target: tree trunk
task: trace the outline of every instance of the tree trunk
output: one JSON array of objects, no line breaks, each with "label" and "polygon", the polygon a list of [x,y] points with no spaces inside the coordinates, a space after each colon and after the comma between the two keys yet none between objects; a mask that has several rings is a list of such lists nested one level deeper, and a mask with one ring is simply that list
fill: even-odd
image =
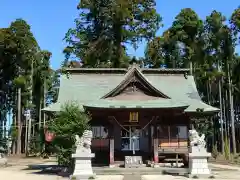
[{"label": "tree trunk", "polygon": [[3,136],[5,140],[7,137],[7,114],[4,114],[5,118],[4,116],[4,123],[3,121],[4,125],[4,131]]},{"label": "tree trunk", "polygon": [[194,74],[193,73],[193,64],[191,60],[189,64],[190,71],[190,75]]},{"label": "tree trunk", "polygon": [[228,65],[228,75],[229,91],[229,97],[230,109],[231,125],[232,142],[233,150],[233,154],[236,154],[236,145],[235,130],[235,117],[234,112],[233,101],[233,97],[232,90],[233,90],[232,86],[232,82],[230,76],[229,63]]},{"label": "tree trunk", "polygon": [[28,120],[26,116],[25,118],[25,153],[26,155],[28,148],[27,150],[28,144]]},{"label": "tree trunk", "polygon": [[[16,138],[15,136],[12,140],[12,154],[16,154],[16,148],[17,150],[16,145],[16,139],[14,138]],[[17,126],[17,119],[15,118],[17,118],[15,113],[14,115],[13,113],[13,128],[15,129]]]},{"label": "tree trunk", "polygon": [[[47,90],[46,83],[46,79],[44,82],[44,89],[43,102],[43,108],[45,108],[46,104],[46,98]],[[45,112],[43,112],[43,126],[45,129],[45,125],[46,119]]]},{"label": "tree trunk", "polygon": [[231,126],[232,142],[233,150],[233,154],[236,154],[236,143],[235,128],[235,117],[234,113],[233,100],[233,96],[230,88],[229,92],[230,102],[230,110],[231,122]]},{"label": "tree trunk", "polygon": [[[33,107],[29,108],[29,112],[28,123],[28,146],[27,144],[28,148],[27,146],[28,152],[27,150],[27,155],[29,155],[30,149],[30,145],[29,147],[32,133],[32,110],[31,112],[32,108]],[[29,103],[31,107],[32,106],[33,94],[32,95],[33,91],[33,72],[34,62],[32,59],[31,66],[31,77],[30,75],[31,79],[31,83],[30,94],[30,99]]]},{"label": "tree trunk", "polygon": [[[29,146],[30,145],[30,140],[31,140],[31,128],[32,128],[32,125],[31,125],[31,115],[30,116],[28,120],[28,143],[27,143],[27,148],[28,150],[27,150],[27,155],[29,155],[29,152],[30,152],[30,146]],[[31,113],[30,113],[31,114]]]},{"label": "tree trunk", "polygon": [[38,112],[39,116],[38,119],[39,117],[38,127],[39,131],[41,129],[42,117],[41,109],[42,107],[42,98],[40,98],[39,105],[39,114]]},{"label": "tree trunk", "polygon": [[225,134],[224,134],[226,138],[227,136],[227,123],[226,110],[226,104],[225,106],[226,102],[226,97],[223,96],[223,100],[222,98],[223,102],[222,100],[223,104],[223,113],[224,123],[224,127],[225,131],[224,129]]},{"label": "tree trunk", "polygon": [[[224,146],[225,148],[224,141],[224,137],[223,122],[223,114],[222,99],[222,77],[221,77],[218,83],[219,95],[220,111],[220,119],[221,135],[221,152],[224,153]],[[220,69],[219,60],[218,62],[218,69],[219,73],[221,71]]]},{"label": "tree trunk", "polygon": [[17,102],[18,102],[17,119],[17,125],[18,129],[17,133],[18,131],[17,142],[17,154],[21,154],[21,88],[18,88],[18,98]]}]

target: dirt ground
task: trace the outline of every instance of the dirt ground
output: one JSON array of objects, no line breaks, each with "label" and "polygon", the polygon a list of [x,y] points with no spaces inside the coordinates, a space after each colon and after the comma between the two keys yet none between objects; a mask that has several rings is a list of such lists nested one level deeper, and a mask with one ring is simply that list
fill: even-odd
[{"label": "dirt ground", "polygon": [[[48,165],[56,165],[56,162],[54,158],[50,159],[31,158],[15,157],[9,157],[8,160],[9,166],[4,168],[0,168],[0,175],[1,179],[8,179],[15,180],[13,179],[22,180],[60,180],[69,179],[69,178],[58,176],[55,174],[51,174],[47,173],[43,174],[41,170],[41,166],[45,167]],[[210,168],[214,170],[213,171],[216,180],[224,179],[225,180],[238,180],[240,176],[240,167],[229,165],[209,164]],[[187,178],[179,176],[161,175],[145,175],[141,176],[135,175],[118,176],[110,175],[103,175],[101,176],[97,176],[97,179],[106,180],[122,180],[124,177],[124,180],[160,180],[158,179],[165,180],[173,180],[178,179],[187,180]]]}]

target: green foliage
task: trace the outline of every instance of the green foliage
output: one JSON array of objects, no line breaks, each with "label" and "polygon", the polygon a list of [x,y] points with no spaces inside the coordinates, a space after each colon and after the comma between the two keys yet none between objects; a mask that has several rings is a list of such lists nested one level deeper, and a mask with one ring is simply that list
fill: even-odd
[{"label": "green foliage", "polygon": [[71,156],[75,151],[75,135],[79,135],[81,137],[84,131],[85,130],[89,128],[89,124],[88,123],[90,119],[89,115],[88,115],[80,110],[79,106],[78,106],[73,103],[71,104],[66,104],[53,120],[49,122],[48,127],[48,129],[56,134],[56,136],[53,142],[54,147],[56,148],[58,161],[59,165],[62,165],[72,167],[73,163]]},{"label": "green foliage", "polygon": [[161,37],[157,37],[153,40],[149,42],[145,51],[146,61],[151,67],[158,68],[164,63],[168,68],[176,68],[174,67],[183,68],[189,68],[189,62],[194,62],[198,60],[201,54],[199,46],[202,42],[201,41],[200,36],[203,30],[203,22],[193,10],[189,8],[186,8],[181,10],[181,11],[175,18],[175,20],[170,28],[166,31],[165,31]]},{"label": "green foliage", "polygon": [[230,22],[232,26],[232,28],[235,34],[239,33],[240,31],[240,7],[236,9],[235,9],[233,13],[232,14],[231,19],[230,17]]},{"label": "green foliage", "polygon": [[45,149],[43,149],[45,141],[44,130],[43,128],[33,136],[31,136],[29,147],[30,151],[29,153],[32,155],[38,156],[43,155],[44,152],[42,151]]},{"label": "green foliage", "polygon": [[6,153],[7,151],[7,138],[2,137],[4,138],[0,137],[0,153]]},{"label": "green foliage", "polygon": [[[50,69],[50,63],[51,53],[47,51],[42,51],[31,31],[31,26],[27,22],[22,19],[17,19],[11,23],[10,26],[6,28],[0,28],[0,70],[1,68],[0,75],[1,78],[0,83],[0,97],[2,106],[0,108],[3,113],[2,117],[6,117],[7,113],[13,113],[14,118],[19,114],[21,115],[26,108],[31,108],[32,112],[32,119],[38,122],[43,116],[40,110],[41,109],[46,106],[46,102],[43,101],[47,99],[51,102],[56,102],[57,90],[52,87],[56,83],[57,85],[58,79],[54,71]],[[21,141],[22,133],[24,132],[11,130],[13,140]],[[18,125],[18,129],[22,129],[21,127],[24,122],[23,116],[19,117],[14,122],[14,126]],[[17,88],[21,88],[21,102],[19,107],[18,104]],[[0,120],[1,122],[6,121],[6,118],[0,119]],[[20,153],[19,147],[17,152]],[[19,145],[20,148],[24,146]],[[4,130],[6,136],[6,130]],[[21,145],[21,142],[17,143]]]},{"label": "green foliage", "polygon": [[184,8],[186,9],[182,9],[180,13],[176,16],[171,28],[169,30],[170,35],[169,36],[176,41],[178,41],[182,42],[184,46],[183,50],[185,54],[185,57],[187,61],[185,63],[185,68],[189,64],[187,63],[196,61],[196,56],[199,52],[198,51],[199,47],[198,46],[200,42],[199,36],[201,33],[203,29],[203,23],[201,19],[199,19],[198,15],[190,8]]},{"label": "green foliage", "polygon": [[20,77],[15,78],[13,82],[17,87],[20,87],[24,86],[25,82],[26,84],[26,79],[22,76],[18,76]]},{"label": "green foliage", "polygon": [[[182,68],[184,67],[191,68],[196,81],[198,90],[202,100],[211,105],[217,107],[221,105],[224,116],[222,116],[223,120],[219,120],[219,117],[209,118],[204,121],[196,121],[195,126],[201,133],[205,133],[208,140],[217,138],[220,132],[223,140],[223,131],[220,130],[220,124],[226,132],[228,127],[231,131],[231,132],[233,151],[236,152],[236,147],[234,131],[235,127],[230,124],[236,124],[233,111],[237,112],[239,109],[239,104],[240,96],[239,92],[240,86],[240,64],[239,55],[234,53],[236,46],[239,45],[240,25],[240,8],[235,9],[227,23],[227,18],[220,12],[214,10],[202,21],[195,12],[189,8],[183,8],[176,17],[171,27],[164,32],[161,36],[154,38],[154,40],[148,42],[145,52],[145,64],[149,65],[149,67],[158,67],[164,64],[167,68],[178,67]],[[232,92],[234,94],[233,101],[229,101]],[[235,109],[229,110],[229,108],[232,108],[234,102]],[[224,149],[222,145],[221,153],[224,153]]]},{"label": "green foliage", "polygon": [[[79,17],[75,19],[76,27],[73,29],[69,29],[66,35],[65,39],[69,45],[64,51],[67,59],[71,57],[78,57],[81,61],[84,67],[122,67],[128,64],[126,57],[126,43],[130,44],[134,47],[136,47],[138,42],[144,39],[150,39],[155,36],[155,34],[160,26],[161,18],[155,8],[156,4],[155,0],[142,1],[142,0],[131,1],[119,0],[121,1],[113,0],[84,0],[79,2],[78,9],[80,10]],[[67,60],[63,65],[68,65]]]},{"label": "green foliage", "polygon": [[198,119],[194,119],[194,126],[197,131],[201,134],[205,134],[206,137],[210,137],[214,134],[213,133],[211,125],[211,121],[210,123],[209,119],[205,118],[196,118]]},{"label": "green foliage", "polygon": [[18,131],[17,127],[13,126],[10,128],[10,132],[11,138],[12,140],[16,140],[18,135]]}]

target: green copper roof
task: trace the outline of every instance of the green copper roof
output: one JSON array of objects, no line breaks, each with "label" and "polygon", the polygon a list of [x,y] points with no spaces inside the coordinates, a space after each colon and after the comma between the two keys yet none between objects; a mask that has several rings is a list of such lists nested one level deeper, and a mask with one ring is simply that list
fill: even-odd
[{"label": "green copper roof", "polygon": [[71,102],[76,103],[79,105],[80,110],[84,111],[84,109],[82,105],[75,101],[66,101],[65,103],[61,103],[59,102],[51,104],[49,106],[42,109],[43,111],[54,112],[60,111],[62,107],[63,108],[65,104],[66,103],[73,103]]},{"label": "green copper roof", "polygon": [[74,69],[70,71],[69,78],[65,75],[62,75],[60,82],[60,89],[57,103],[48,107],[43,109],[46,111],[59,111],[62,105],[70,101],[77,101],[81,106],[102,107],[104,108],[109,107],[113,107],[117,108],[125,106],[127,108],[139,107],[146,108],[158,108],[187,107],[184,112],[195,112],[199,109],[203,109],[204,112],[212,112],[220,110],[202,102],[197,90],[193,76],[188,76],[183,74],[186,70],[168,69],[163,70],[159,69],[138,69],[147,81],[156,89],[166,95],[171,99],[145,101],[141,102],[141,101],[106,100],[100,99],[114,89],[123,81],[127,74],[128,70],[126,69],[93,69]]},{"label": "green copper roof", "polygon": [[92,107],[111,108],[184,108],[184,109],[189,106],[188,105],[184,103],[180,102],[177,102],[171,99],[152,100],[144,101],[138,101],[132,102],[134,101],[120,100],[110,100],[100,99],[102,100],[98,100],[94,101],[84,104],[84,106],[88,107]]}]

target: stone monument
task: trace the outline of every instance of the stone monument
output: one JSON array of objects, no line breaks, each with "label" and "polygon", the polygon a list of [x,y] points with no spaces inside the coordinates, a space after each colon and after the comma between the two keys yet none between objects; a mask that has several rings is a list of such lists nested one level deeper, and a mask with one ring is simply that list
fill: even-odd
[{"label": "stone monument", "polygon": [[211,172],[209,169],[208,164],[208,159],[211,155],[211,153],[209,153],[206,151],[206,147],[205,136],[203,133],[200,137],[198,133],[194,128],[193,130],[189,130],[190,147],[189,160],[189,175],[192,177],[198,177],[202,176],[206,177],[212,177]]},{"label": "stone monument", "polygon": [[71,177],[71,179],[81,180],[88,179],[95,176],[93,172],[92,167],[91,159],[96,156],[94,155],[96,154],[91,153],[91,145],[92,135],[92,131],[86,130],[83,134],[81,138],[77,135],[76,136],[76,150],[75,154],[72,154],[72,157],[75,158],[75,166],[73,174]]}]

